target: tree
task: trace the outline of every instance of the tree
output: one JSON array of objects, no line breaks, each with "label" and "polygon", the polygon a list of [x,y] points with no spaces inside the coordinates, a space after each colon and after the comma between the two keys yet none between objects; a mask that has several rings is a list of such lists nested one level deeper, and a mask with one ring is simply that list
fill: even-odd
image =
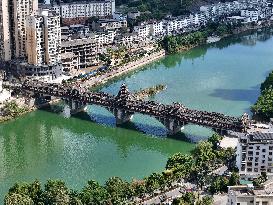
[{"label": "tree", "polygon": [[268,178],[266,174],[266,172],[262,172],[261,176],[260,176],[257,178],[253,180],[253,185],[256,187],[260,187]]},{"label": "tree", "polygon": [[70,201],[69,190],[66,186],[64,182],[60,180],[48,180],[46,184],[45,185],[45,190],[43,194],[45,205],[57,204],[60,205],[65,205],[69,204]]},{"label": "tree", "polygon": [[227,191],[227,187],[229,182],[227,178],[222,176],[216,176],[218,177],[214,177],[212,182],[209,188],[209,191],[213,194],[221,192],[225,192]]},{"label": "tree", "polygon": [[258,99],[256,103],[252,106],[252,110],[254,113],[255,114],[267,119],[268,119],[273,116],[273,91],[272,87],[266,88],[268,89],[263,90],[261,95]]},{"label": "tree", "polygon": [[136,196],[142,198],[145,194],[147,191],[146,186],[146,182],[143,180],[139,181],[133,181],[131,184],[131,186],[133,190],[134,196]]},{"label": "tree", "polygon": [[208,142],[209,142],[213,145],[213,149],[215,150],[218,149],[218,148],[220,144],[220,142],[223,138],[224,137],[220,135],[215,133],[216,134],[214,134],[210,137],[208,138]]},{"label": "tree", "polygon": [[260,88],[262,93],[263,90],[264,92],[264,90],[269,88],[273,86],[273,70],[267,77],[265,81],[262,83]]},{"label": "tree", "polygon": [[197,205],[212,205],[213,203],[213,197],[209,196],[204,196],[202,199],[197,201],[196,204]]},{"label": "tree", "polygon": [[146,187],[149,194],[153,194],[157,189],[161,188],[164,183],[164,180],[162,174],[154,173],[152,173],[146,180]]},{"label": "tree", "polygon": [[177,153],[175,154],[169,158],[168,159],[166,166],[166,169],[175,169],[181,166],[182,165],[184,165],[186,169],[189,168],[191,168],[193,163],[193,158],[192,156],[180,153]]},{"label": "tree", "polygon": [[42,192],[41,185],[39,181],[36,180],[32,183],[23,183],[19,184],[17,183],[12,187],[10,189],[8,195],[7,195],[5,200],[7,204],[11,204],[13,203],[18,204],[23,203],[21,204],[27,203],[25,204],[30,204],[35,203],[33,204],[38,204],[42,202]]},{"label": "tree", "polygon": [[81,200],[83,204],[90,205],[102,205],[106,203],[110,198],[110,196],[105,188],[101,186],[96,182],[92,180],[90,182],[89,180],[86,186],[85,186],[79,195],[80,195],[79,197]]},{"label": "tree", "polygon": [[193,151],[193,154],[196,160],[197,167],[198,166],[200,166],[208,169],[208,171],[212,168],[214,161],[214,160],[216,157],[213,147],[212,143],[211,143],[207,141],[203,141],[199,142]]},{"label": "tree", "polygon": [[229,180],[229,186],[239,185],[240,183],[240,177],[238,173],[236,172],[232,172],[232,173]]},{"label": "tree", "polygon": [[106,181],[105,187],[107,191],[110,195],[111,197],[111,201],[114,205],[123,204],[129,199],[133,196],[133,191],[129,183],[124,181],[118,177],[112,177]]},{"label": "tree", "polygon": [[5,197],[4,202],[5,205],[34,205],[34,203],[32,199],[28,196],[27,195],[23,195],[15,193],[11,193],[13,194],[9,194]]}]

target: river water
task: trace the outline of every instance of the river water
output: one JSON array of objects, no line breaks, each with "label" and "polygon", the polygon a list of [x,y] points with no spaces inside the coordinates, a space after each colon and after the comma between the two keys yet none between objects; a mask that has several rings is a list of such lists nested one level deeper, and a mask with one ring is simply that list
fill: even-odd
[{"label": "river water", "polygon": [[[162,171],[168,157],[177,152],[189,153],[194,147],[194,141],[204,139],[212,133],[210,130],[196,126],[186,126],[182,134],[170,138],[166,138],[166,131],[162,125],[153,118],[136,114],[130,124],[122,127],[116,127],[114,117],[103,108],[96,106],[89,106],[86,115],[82,114],[66,119],[60,115],[44,111],[37,111],[26,115],[16,120],[0,125],[0,202],[9,188],[14,182],[30,181],[38,179],[44,182],[48,179],[64,179],[71,188],[80,189],[87,180],[94,179],[102,183],[111,176],[119,176],[127,180],[144,177],[154,172]],[[272,33],[268,31],[261,31],[224,39],[216,43],[199,47],[183,53],[168,56],[160,61],[151,64],[138,71],[108,83],[101,90],[109,93],[116,94],[121,84],[126,83],[131,91],[137,90],[159,84],[167,84],[167,89],[157,95],[152,99],[164,103],[180,102],[191,108],[219,112],[234,116],[239,116],[249,111],[250,106],[255,102],[259,94],[259,85],[273,67],[273,40]]]}]

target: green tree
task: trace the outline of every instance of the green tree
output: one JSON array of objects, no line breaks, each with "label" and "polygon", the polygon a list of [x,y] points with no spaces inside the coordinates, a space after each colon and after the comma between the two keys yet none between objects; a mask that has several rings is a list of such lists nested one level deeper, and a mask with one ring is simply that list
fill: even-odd
[{"label": "green tree", "polygon": [[204,196],[202,199],[197,201],[196,204],[197,205],[212,205],[213,203],[213,197],[209,196]]},{"label": "green tree", "polygon": [[153,194],[156,190],[161,188],[162,187],[164,183],[164,179],[162,175],[163,174],[153,173],[146,179],[146,187],[149,194]]},{"label": "green tree", "polygon": [[128,201],[133,195],[133,190],[129,183],[124,181],[118,177],[112,177],[106,181],[105,187],[107,191],[110,195],[111,197],[111,201],[113,205],[125,204],[127,199]]},{"label": "green tree", "polygon": [[256,103],[252,106],[252,110],[256,116],[257,115],[258,115],[264,118],[268,119],[272,117],[273,115],[273,91],[272,87],[270,87],[262,91],[261,95],[258,99]]},{"label": "green tree", "polygon": [[4,202],[5,205],[34,205],[34,203],[32,199],[28,196],[27,195],[23,195],[15,193],[11,193],[13,194],[9,194],[5,197]]},{"label": "green tree", "polygon": [[66,186],[64,181],[58,180],[48,180],[46,184],[45,185],[45,189],[43,195],[45,205],[52,205],[56,204],[61,205],[65,205],[69,204],[70,201],[69,190]]},{"label": "green tree", "polygon": [[226,177],[221,176],[218,176],[214,177],[209,188],[209,191],[213,194],[221,192],[226,192],[227,190],[227,188],[229,181]]},{"label": "green tree", "polygon": [[42,193],[41,185],[39,181],[36,180],[32,183],[23,183],[19,184],[17,183],[12,187],[9,190],[9,192],[7,196],[6,197],[7,204],[12,204],[12,201],[19,203],[19,201],[21,201],[25,203],[31,203],[38,204],[42,202]]},{"label": "green tree", "polygon": [[101,186],[96,182],[92,180],[90,181],[88,181],[87,185],[84,187],[80,194],[80,198],[83,204],[88,205],[102,205],[106,203],[110,198],[110,196],[105,188]]},{"label": "green tree", "polygon": [[265,90],[266,89],[271,88],[269,87],[273,87],[273,70],[267,77],[265,81],[262,83],[260,88],[261,90],[261,92]]},{"label": "green tree", "polygon": [[224,137],[218,134],[214,133],[211,137],[208,138],[208,143],[209,141],[212,145],[214,150],[218,149],[221,141],[223,138]]},{"label": "green tree", "polygon": [[236,172],[232,172],[232,173],[229,180],[229,186],[239,185],[240,183],[240,177],[238,173]]},{"label": "green tree", "polygon": [[266,172],[263,172],[259,177],[253,180],[253,185],[256,187],[260,187],[265,181],[266,183],[266,181],[268,178],[266,174]]}]

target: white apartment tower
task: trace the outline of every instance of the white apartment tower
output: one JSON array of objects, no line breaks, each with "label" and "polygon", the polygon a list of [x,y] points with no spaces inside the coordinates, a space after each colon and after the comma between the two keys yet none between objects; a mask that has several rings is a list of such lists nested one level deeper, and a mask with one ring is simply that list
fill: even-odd
[{"label": "white apartment tower", "polygon": [[26,28],[25,21],[27,16],[35,13],[38,9],[38,0],[1,0],[0,3],[0,60],[5,61],[10,60],[14,58],[26,58]]},{"label": "white apartment tower", "polygon": [[11,23],[9,9],[10,11],[10,6],[8,2],[8,0],[1,0],[0,3],[0,59],[4,61],[7,61],[11,59],[12,55],[11,49],[13,41],[11,38],[12,33],[11,32]]},{"label": "white apartment tower", "polygon": [[273,133],[267,131],[265,132],[256,132],[239,135],[239,143],[237,147],[237,160],[236,160],[239,171],[241,177],[246,179],[253,178],[257,178],[263,172],[267,173],[268,176],[273,176]]},{"label": "white apartment tower", "polygon": [[34,65],[55,65],[61,61],[60,50],[61,52],[61,36],[60,17],[44,9],[39,15],[31,15],[26,18],[27,50],[27,60],[29,64]]}]

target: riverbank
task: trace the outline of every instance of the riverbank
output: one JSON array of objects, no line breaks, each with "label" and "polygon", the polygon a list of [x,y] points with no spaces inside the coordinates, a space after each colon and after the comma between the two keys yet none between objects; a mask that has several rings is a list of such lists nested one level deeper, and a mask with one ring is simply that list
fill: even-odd
[{"label": "riverbank", "polygon": [[33,106],[29,106],[25,103],[23,103],[23,99],[17,99],[13,98],[9,101],[6,101],[5,103],[1,105],[0,110],[0,123],[1,123],[15,119],[18,117],[19,117],[35,110],[37,109]]},{"label": "riverbank", "polygon": [[98,77],[93,77],[89,79],[86,80],[82,79],[80,85],[84,87],[92,87],[105,84],[106,83],[110,80],[114,78],[118,77],[127,73],[130,72],[134,71],[144,66],[160,59],[164,57],[166,54],[165,50],[160,50],[157,52],[153,53],[138,60],[133,62],[129,62],[129,63],[122,66],[117,69],[110,70],[110,71]]}]

